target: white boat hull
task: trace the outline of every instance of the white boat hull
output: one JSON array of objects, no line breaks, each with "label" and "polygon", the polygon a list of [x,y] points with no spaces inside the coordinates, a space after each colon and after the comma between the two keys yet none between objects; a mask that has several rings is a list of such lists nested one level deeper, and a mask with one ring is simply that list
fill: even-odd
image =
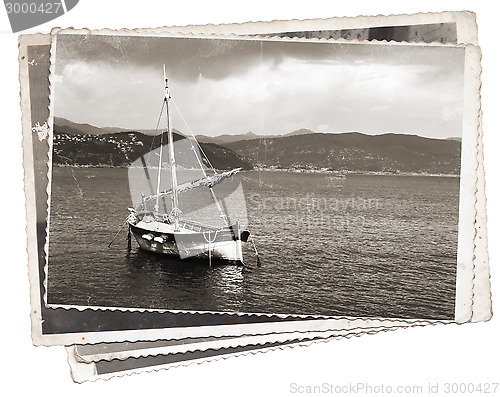
[{"label": "white boat hull", "polygon": [[216,262],[221,261],[239,264],[243,264],[242,246],[240,236],[235,234],[230,228],[226,228],[212,231],[196,231],[181,229],[178,231],[174,231],[172,225],[166,225],[160,229],[157,222],[148,223],[140,222],[136,225],[130,225],[131,231],[135,238],[141,249],[154,253],[175,256],[181,259],[196,258],[207,258]]}]

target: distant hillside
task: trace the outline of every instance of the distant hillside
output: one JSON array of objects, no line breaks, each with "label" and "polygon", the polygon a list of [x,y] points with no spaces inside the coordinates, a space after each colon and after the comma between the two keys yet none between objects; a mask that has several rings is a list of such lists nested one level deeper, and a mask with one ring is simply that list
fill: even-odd
[{"label": "distant hillside", "polygon": [[[108,133],[97,127],[86,124],[63,123],[59,126],[60,118],[54,123],[54,137],[53,162],[56,164],[101,166],[126,166],[130,164],[141,156],[158,147],[160,143],[160,137],[148,135],[141,132],[135,131]],[[240,167],[251,170],[252,165],[229,149],[216,144],[206,143],[200,145],[212,164],[217,169],[230,169]],[[174,133],[174,142],[184,137],[180,134]],[[163,141],[167,142],[166,132]]]},{"label": "distant hillside", "polygon": [[233,135],[221,135],[213,137],[204,135],[197,135],[196,138],[198,142],[209,143],[215,143],[221,145],[238,141],[256,139],[260,136],[250,132],[249,132],[245,134]]},{"label": "distant hillside", "polygon": [[[216,169],[229,169],[239,167],[246,169],[257,167],[285,169],[350,171],[355,172],[420,173],[445,174],[459,174],[461,145],[460,138],[451,138],[442,140],[399,134],[367,135],[355,132],[338,134],[330,133],[316,133],[304,128],[284,135],[261,136],[251,133],[239,135],[223,135],[216,137],[198,136],[200,145]],[[100,128],[87,124],[79,124],[56,117],[54,127],[54,164],[127,166],[142,155],[159,146],[160,139],[151,135],[152,130],[132,131],[109,128]],[[182,139],[183,135],[174,129],[174,140]]]},{"label": "distant hillside", "polygon": [[215,143],[224,146],[230,143],[255,139],[272,138],[279,138],[289,136],[303,135],[310,134],[314,134],[314,132],[310,130],[306,129],[300,129],[286,134],[280,135],[258,135],[251,132],[245,133],[247,134],[223,135],[215,136],[215,137],[203,135],[197,135],[196,138],[199,142],[206,142]]},{"label": "distant hillside", "polygon": [[[57,128],[60,133],[65,133],[70,135],[74,135],[83,134],[92,135],[113,134],[121,132],[129,132],[133,130],[115,127],[98,127],[88,124],[75,123],[64,118],[58,117],[54,117],[54,124]],[[139,132],[146,135],[158,135],[158,131],[154,129],[141,129],[132,131],[135,132]],[[174,127],[173,131],[181,135],[185,135],[178,131]]]},{"label": "distant hillside", "polygon": [[100,135],[110,133],[125,132],[128,130],[115,127],[107,127],[103,128],[94,126],[89,124],[82,123],[76,123],[60,117],[54,117],[54,126],[57,126],[58,132],[73,135],[85,134],[92,135]]},{"label": "distant hillside", "polygon": [[459,174],[461,146],[460,142],[453,140],[445,140],[425,138],[417,136],[397,134],[369,135],[354,133],[332,134],[315,133],[313,134],[288,136],[276,138],[263,138],[230,143],[225,145],[254,165],[260,167],[274,167],[286,169],[319,169],[340,170],[358,172],[385,172],[396,173],[400,172],[417,173],[450,174]]},{"label": "distant hillside", "polygon": [[[315,134],[315,132],[311,131],[312,130],[302,128],[302,129],[297,130],[287,134],[283,135],[284,136],[295,136],[302,135]],[[277,136],[272,136],[275,137],[279,137]]]}]

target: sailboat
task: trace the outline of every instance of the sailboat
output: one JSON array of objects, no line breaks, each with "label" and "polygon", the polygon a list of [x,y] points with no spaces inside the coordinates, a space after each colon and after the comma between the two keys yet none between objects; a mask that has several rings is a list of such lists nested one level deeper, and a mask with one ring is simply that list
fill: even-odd
[{"label": "sailboat", "polygon": [[[241,227],[239,220],[232,224],[225,204],[218,199],[214,187],[231,178],[242,169],[238,168],[223,172],[217,172],[214,168],[211,174],[207,174],[199,155],[192,147],[201,172],[200,178],[182,183],[178,183],[178,168],[174,146],[174,139],[171,123],[171,98],[165,64],[163,68],[164,82],[164,95],[160,120],[164,108],[166,114],[168,143],[163,147],[163,132],[161,136],[161,143],[159,149],[155,154],[159,157],[157,166],[156,185],[156,191],[152,194],[146,195],[141,193],[141,202],[134,208],[129,208],[130,213],[126,221],[129,227],[129,249],[131,233],[142,250],[159,254],[170,255],[183,259],[188,258],[208,258],[211,267],[212,260],[243,265],[242,242],[247,242],[250,237],[258,258],[254,242],[249,232]],[[205,225],[194,219],[189,219],[183,214],[182,207],[179,197],[181,193],[188,193],[196,189],[207,189],[215,206],[213,210],[218,212],[219,217],[223,222],[219,225]],[[162,175],[169,170],[170,186],[166,189],[162,189]],[[170,212],[163,201],[169,196],[171,200]],[[164,166],[164,150],[168,151],[168,166]],[[153,209],[148,209],[148,204],[154,203]],[[164,211],[159,210],[162,206]]]}]

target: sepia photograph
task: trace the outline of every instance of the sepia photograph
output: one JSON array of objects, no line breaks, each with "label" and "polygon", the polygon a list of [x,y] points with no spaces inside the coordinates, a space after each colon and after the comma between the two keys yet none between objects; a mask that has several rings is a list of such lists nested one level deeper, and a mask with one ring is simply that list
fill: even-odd
[{"label": "sepia photograph", "polygon": [[491,358],[498,356],[497,321],[493,318],[494,264],[496,219],[495,157],[496,78],[495,13],[481,4],[421,2],[260,2],[244,3],[187,1],[179,3],[75,0],[37,3],[13,0],[4,6],[2,107],[4,118],[4,232],[6,318],[16,327],[4,327],[10,361],[6,376],[15,387],[39,393],[41,389],[66,395],[117,393],[134,396],[151,387],[173,395],[228,394],[256,395],[349,394],[483,394],[498,391],[499,383]]},{"label": "sepia photograph", "polygon": [[396,45],[340,41],[266,38],[157,37],[136,35],[76,34],[58,34],[52,47],[51,102],[53,124],[46,304],[50,307],[95,307],[192,311],[454,320],[456,296],[465,50],[463,46]]}]

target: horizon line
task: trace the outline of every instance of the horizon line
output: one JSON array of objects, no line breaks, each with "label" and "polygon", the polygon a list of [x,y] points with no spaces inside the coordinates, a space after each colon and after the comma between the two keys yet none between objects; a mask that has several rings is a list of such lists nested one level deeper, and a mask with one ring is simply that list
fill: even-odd
[{"label": "horizon line", "polygon": [[[263,138],[284,137],[295,132],[302,130],[307,130],[314,134],[341,134],[356,133],[369,136],[378,136],[392,134],[398,135],[413,136],[430,139],[446,140],[453,139],[462,139],[462,135],[451,135],[447,137],[433,137],[416,134],[399,132],[388,131],[379,133],[369,133],[358,131],[325,131],[321,132],[312,130],[308,128],[303,127],[289,132],[264,134],[262,135],[250,131],[243,133],[223,133],[216,135],[206,135],[203,133],[194,134],[195,137],[201,136],[209,138],[217,138],[223,136],[242,136],[250,134]],[[71,123],[78,125],[86,125],[103,130],[116,128],[117,129],[126,131],[118,131],[114,133],[124,132],[137,132],[142,133],[142,131],[153,131],[155,128],[133,128],[114,126],[105,126],[103,127],[88,123],[83,122],[83,123],[76,122],[60,116],[54,116],[54,126],[56,119],[63,119]],[[173,129],[185,136],[190,136],[182,132],[176,128]],[[105,131],[104,134],[114,134]],[[153,137],[157,135],[149,135]]]}]

